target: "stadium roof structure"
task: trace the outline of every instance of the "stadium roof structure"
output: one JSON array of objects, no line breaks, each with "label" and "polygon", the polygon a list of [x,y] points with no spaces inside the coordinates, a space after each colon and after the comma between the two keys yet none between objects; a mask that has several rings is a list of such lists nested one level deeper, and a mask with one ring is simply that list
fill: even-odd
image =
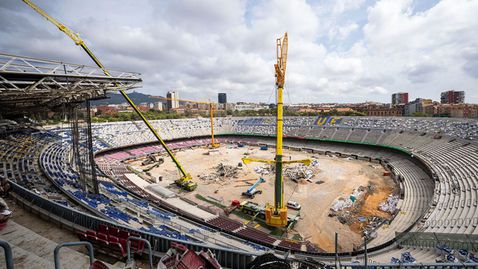
[{"label": "stadium roof structure", "polygon": [[142,80],[139,73],[125,72],[115,71],[109,70],[111,76],[105,75],[102,69],[90,66],[18,56],[0,53],[0,114],[15,114],[22,113],[48,111],[67,103],[75,103],[85,101],[85,100],[106,98],[106,93],[110,91],[128,90],[142,86]]}]

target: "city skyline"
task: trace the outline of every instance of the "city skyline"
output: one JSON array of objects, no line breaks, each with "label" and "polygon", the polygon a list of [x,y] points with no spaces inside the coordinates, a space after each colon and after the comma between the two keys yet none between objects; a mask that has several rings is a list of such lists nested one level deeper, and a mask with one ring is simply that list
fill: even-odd
[{"label": "city skyline", "polygon": [[[441,92],[451,89],[467,92],[466,102],[478,104],[478,65],[478,45],[474,39],[478,34],[478,1],[412,1],[408,0],[392,1],[229,1],[221,6],[205,1],[191,3],[187,1],[157,2],[140,1],[136,3],[108,1],[97,2],[53,1],[37,0],[39,5],[79,33],[108,68],[142,72],[145,86],[137,91],[158,96],[171,89],[179,90],[184,97],[200,100],[216,98],[219,92],[227,93],[230,101],[272,102],[273,98],[274,80],[273,71],[275,39],[288,30],[290,46],[285,89],[285,101],[291,103],[312,102],[316,103],[337,102],[342,103],[371,101],[388,102],[393,92],[409,92],[411,100],[424,96],[439,101]],[[18,1],[8,0],[0,2],[0,48],[1,52],[93,65],[85,53],[58,30]]]}]

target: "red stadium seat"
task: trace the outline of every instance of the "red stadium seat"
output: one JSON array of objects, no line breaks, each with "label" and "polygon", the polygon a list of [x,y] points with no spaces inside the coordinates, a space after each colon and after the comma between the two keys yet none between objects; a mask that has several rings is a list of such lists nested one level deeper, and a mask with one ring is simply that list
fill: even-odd
[{"label": "red stadium seat", "polygon": [[123,230],[119,230],[119,232],[118,237],[120,238],[127,239],[130,235],[131,234],[127,231]]},{"label": "red stadium seat", "polygon": [[94,244],[95,243],[97,242],[97,237],[90,234],[86,234],[86,238],[87,238],[86,240]]},{"label": "red stadium seat", "polygon": [[108,234],[108,226],[104,225],[105,224],[100,224],[98,228],[98,232],[105,234]]},{"label": "red stadium seat", "polygon": [[111,250],[113,252],[117,253],[123,257],[127,256],[126,255],[126,249],[118,242],[115,243],[111,242],[109,244],[109,250]]},{"label": "red stadium seat", "polygon": [[96,231],[88,230],[87,229],[86,233],[88,236],[92,236],[96,237],[97,236]]},{"label": "red stadium seat", "polygon": [[109,236],[108,239],[109,242],[112,243],[119,243],[119,238],[114,236]]},{"label": "red stadium seat", "polygon": [[118,237],[119,235],[119,229],[115,227],[108,227],[108,235]]},{"label": "red stadium seat", "polygon": [[80,231],[76,233],[80,241],[88,241],[87,238],[87,234],[83,232]]}]

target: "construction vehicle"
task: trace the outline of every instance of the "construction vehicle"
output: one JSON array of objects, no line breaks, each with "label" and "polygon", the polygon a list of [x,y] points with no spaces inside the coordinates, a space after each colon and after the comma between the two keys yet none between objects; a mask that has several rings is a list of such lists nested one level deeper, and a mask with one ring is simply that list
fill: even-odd
[{"label": "construction vehicle", "polygon": [[[263,221],[267,224],[266,213],[267,215],[266,209],[268,208],[265,208],[254,202],[248,201],[244,201],[240,203],[240,204],[237,208],[242,212],[252,217],[251,221],[255,221],[257,219]],[[298,215],[292,216],[287,216],[286,223],[288,224],[284,225],[289,229],[293,228],[294,226],[298,221],[300,217],[299,214]]]},{"label": "construction vehicle", "polygon": [[[197,188],[197,183],[192,182],[192,178],[190,174],[186,172],[164,141],[138,108],[135,103],[131,100],[124,90],[118,90],[121,94],[141,119],[146,125],[163,147],[176,165],[181,175],[179,179],[174,182],[182,188],[188,191],[191,191]],[[89,56],[96,64],[98,67],[102,69],[105,75],[111,76],[109,72],[101,62],[86,45],[79,35],[49,15],[43,10],[29,0],[23,0],[27,5],[37,12],[47,20],[54,24],[59,30],[63,32],[68,36],[74,41],[76,45],[80,46]]]},{"label": "construction vehicle", "polygon": [[160,99],[163,100],[167,100],[185,102],[193,103],[198,104],[203,104],[208,105],[209,111],[210,120],[211,136],[211,142],[210,146],[213,148],[217,148],[221,145],[215,142],[214,131],[214,113],[216,109],[215,107],[215,103],[211,102],[200,101],[196,101],[183,99],[169,98],[152,96],[152,98]]},{"label": "construction vehicle", "polygon": [[275,164],[275,168],[274,199],[274,204],[266,204],[265,211],[265,216],[266,224],[275,227],[281,227],[290,226],[290,221],[288,216],[286,204],[284,202],[284,186],[282,169],[283,164],[294,163],[302,163],[306,165],[310,165],[311,159],[287,161],[283,161],[282,157],[283,153],[283,89],[285,81],[285,77],[288,49],[288,37],[286,32],[284,36],[285,37],[276,39],[276,50],[277,62],[274,66],[276,79],[277,93],[276,135],[276,155],[274,160],[269,160],[250,158],[244,158],[242,159],[245,165],[251,162],[259,162],[271,164]]},{"label": "construction vehicle", "polygon": [[252,199],[254,198],[256,194],[261,194],[262,192],[261,190],[257,190],[257,186],[260,184],[265,182],[265,178],[264,180],[261,176],[250,188],[246,191],[242,193],[242,196],[245,196]]},{"label": "construction vehicle", "polygon": [[144,167],[146,165],[150,165],[150,166],[143,169],[143,172],[148,172],[164,163],[164,158],[160,157],[156,159],[157,158],[153,155],[152,154],[148,155],[146,160],[145,160],[141,163]]},{"label": "construction vehicle", "polygon": [[226,216],[228,216],[235,210],[240,207],[240,201],[235,199],[233,201],[232,199],[231,205],[227,207],[224,210],[224,214],[225,212]]},{"label": "construction vehicle", "polygon": [[161,161],[162,164],[164,161],[164,159],[163,158],[159,158],[159,160],[153,155],[155,154],[149,154],[147,155],[145,160],[141,162],[142,167],[143,166],[155,163],[159,161]]}]

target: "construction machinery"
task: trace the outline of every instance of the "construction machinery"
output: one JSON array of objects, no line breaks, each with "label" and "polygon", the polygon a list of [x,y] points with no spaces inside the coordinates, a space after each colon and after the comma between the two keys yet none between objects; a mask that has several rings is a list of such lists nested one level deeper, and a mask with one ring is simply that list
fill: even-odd
[{"label": "construction machinery", "polygon": [[[163,147],[176,165],[181,175],[179,179],[174,182],[182,188],[188,191],[191,191],[197,188],[197,183],[192,182],[192,178],[190,174],[186,172],[164,141],[145,117],[135,104],[129,97],[124,90],[118,90],[121,94],[141,119],[146,125]],[[24,0],[22,1],[37,12],[47,20],[54,24],[59,30],[63,32],[73,40],[75,44],[79,46],[86,52],[99,68],[101,68],[106,76],[111,76],[108,71],[98,58],[97,58],[80,37],[79,34],[74,32],[66,26],[55,19],[49,15],[43,10],[29,0]]]},{"label": "construction machinery", "polygon": [[150,154],[146,157],[148,158],[141,163],[142,166],[151,165],[143,169],[143,172],[148,172],[164,163],[164,158],[160,157],[156,158],[154,155]]},{"label": "construction machinery", "polygon": [[274,204],[266,204],[265,211],[265,219],[267,225],[278,227],[284,227],[290,225],[290,220],[288,216],[286,204],[284,202],[284,185],[282,169],[283,164],[296,163],[302,163],[309,166],[312,161],[308,159],[302,160],[283,161],[283,89],[285,81],[285,77],[288,49],[288,37],[286,32],[283,38],[278,38],[276,42],[277,63],[274,65],[276,78],[277,94],[276,134],[276,155],[274,160],[269,160],[250,158],[244,158],[242,159],[245,165],[251,162],[259,162],[271,164],[275,164],[275,168],[274,199]]},{"label": "construction machinery", "polygon": [[225,212],[226,216],[228,216],[235,210],[240,207],[240,201],[235,199],[233,201],[232,199],[231,205],[227,207],[224,210],[224,214]]},{"label": "construction machinery", "polygon": [[185,102],[191,103],[208,105],[210,118],[211,136],[211,142],[210,146],[213,148],[217,148],[221,145],[215,142],[214,131],[214,113],[216,109],[215,107],[215,103],[211,102],[200,101],[196,101],[183,99],[172,98],[158,97],[154,96],[151,98],[155,98],[157,99],[174,101]]},{"label": "construction machinery", "polygon": [[252,199],[254,198],[256,194],[261,194],[262,192],[261,190],[257,190],[257,186],[260,184],[265,182],[265,178],[264,180],[261,176],[253,185],[244,192],[243,191],[242,196],[244,196]]}]

